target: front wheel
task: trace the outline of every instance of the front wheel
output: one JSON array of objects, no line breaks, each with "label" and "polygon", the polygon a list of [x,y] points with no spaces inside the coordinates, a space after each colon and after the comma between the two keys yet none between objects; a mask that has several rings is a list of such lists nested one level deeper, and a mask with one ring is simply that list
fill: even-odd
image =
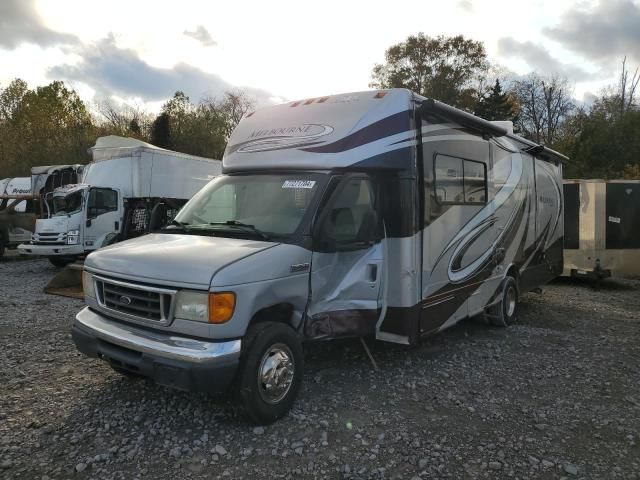
[{"label": "front wheel", "polygon": [[297,395],[302,381],[303,361],[303,352],[301,342],[297,333],[286,324],[268,323],[255,325],[246,336],[248,348],[243,355],[238,381],[240,400],[245,414],[252,422],[262,425],[272,423],[288,413]]},{"label": "front wheel", "polygon": [[49,256],[48,259],[51,264],[56,267],[61,268],[65,267],[69,264],[74,262],[76,257],[60,256]]},{"label": "front wheel", "polygon": [[500,299],[499,303],[489,309],[486,316],[493,325],[502,327],[506,327],[513,323],[517,317],[518,303],[519,299],[518,288],[515,278],[511,276],[507,276],[503,281],[501,288]]}]

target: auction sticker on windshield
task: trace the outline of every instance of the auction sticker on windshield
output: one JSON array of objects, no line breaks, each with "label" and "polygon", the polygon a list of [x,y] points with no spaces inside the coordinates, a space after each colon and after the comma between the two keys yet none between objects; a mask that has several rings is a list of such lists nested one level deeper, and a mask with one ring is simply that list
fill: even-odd
[{"label": "auction sticker on windshield", "polygon": [[316,181],[308,180],[285,180],[282,186],[283,189],[287,188],[288,189],[312,189],[315,185]]}]

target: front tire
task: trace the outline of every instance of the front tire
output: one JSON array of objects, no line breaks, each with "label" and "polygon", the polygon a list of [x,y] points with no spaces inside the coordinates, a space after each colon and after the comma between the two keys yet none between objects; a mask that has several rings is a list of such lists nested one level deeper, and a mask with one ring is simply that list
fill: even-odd
[{"label": "front tire", "polygon": [[287,414],[294,402],[301,385],[304,359],[301,341],[296,332],[285,324],[266,322],[252,327],[246,337],[248,346],[243,356],[239,373],[238,384],[240,401],[245,414],[251,422],[262,425],[270,424]]},{"label": "front tire", "polygon": [[67,266],[67,265],[72,263],[75,261],[75,257],[59,256],[49,256],[48,259],[50,263],[54,266],[58,268],[62,268]]},{"label": "front tire", "polygon": [[488,310],[487,316],[491,324],[501,327],[506,327],[514,323],[517,318],[519,295],[518,285],[514,277],[508,275],[503,281],[501,288],[501,299],[498,304]]}]

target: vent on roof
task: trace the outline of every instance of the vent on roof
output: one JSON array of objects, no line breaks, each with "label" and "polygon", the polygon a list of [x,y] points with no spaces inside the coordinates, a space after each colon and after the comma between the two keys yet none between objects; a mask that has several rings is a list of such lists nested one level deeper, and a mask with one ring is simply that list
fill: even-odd
[{"label": "vent on roof", "polygon": [[513,134],[514,132],[513,122],[511,121],[491,121],[491,123],[503,128],[507,131],[508,134]]}]

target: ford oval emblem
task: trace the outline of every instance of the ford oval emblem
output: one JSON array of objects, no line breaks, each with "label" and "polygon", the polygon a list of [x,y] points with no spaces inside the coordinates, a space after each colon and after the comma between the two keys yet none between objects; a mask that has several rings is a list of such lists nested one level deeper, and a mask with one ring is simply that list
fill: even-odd
[{"label": "ford oval emblem", "polygon": [[120,296],[119,299],[120,303],[124,305],[130,305],[132,301],[132,300],[130,297],[126,296],[122,295],[124,296]]}]

